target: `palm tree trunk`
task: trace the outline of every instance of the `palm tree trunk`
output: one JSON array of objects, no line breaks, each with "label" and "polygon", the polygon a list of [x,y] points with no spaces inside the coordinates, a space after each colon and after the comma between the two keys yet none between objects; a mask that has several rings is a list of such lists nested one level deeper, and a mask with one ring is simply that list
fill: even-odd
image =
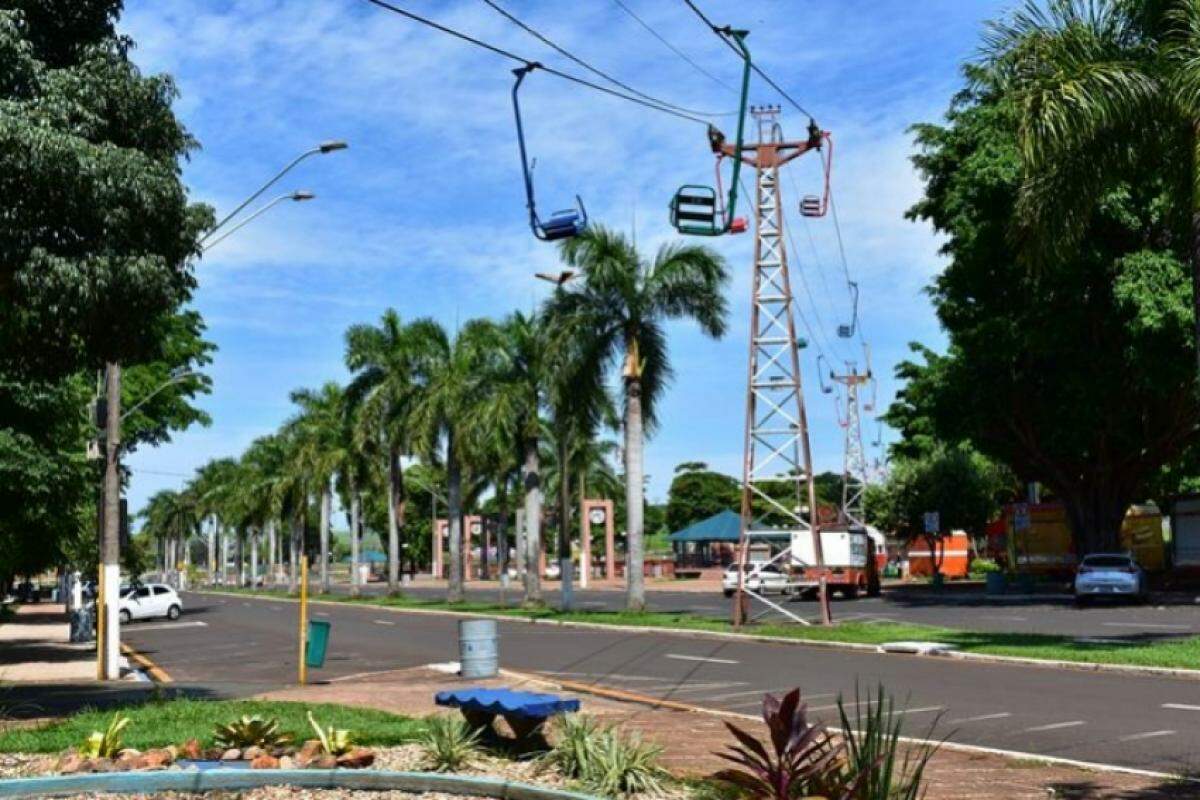
[{"label": "palm tree trunk", "polygon": [[358,596],[360,592],[360,584],[359,563],[360,557],[359,546],[359,527],[360,505],[361,501],[354,482],[351,478],[350,485],[350,538],[351,560],[351,596]]},{"label": "palm tree trunk", "polygon": [[515,569],[518,577],[524,587],[526,567],[526,548],[525,511],[523,506],[518,506],[515,511],[514,520],[514,543]]},{"label": "palm tree trunk", "polygon": [[643,501],[643,450],[644,442],[641,400],[641,382],[639,377],[627,377],[625,381],[626,397],[626,407],[624,424],[626,488],[626,552],[625,567],[627,587],[627,610],[640,612],[645,610],[644,576]]},{"label": "palm tree trunk", "polygon": [[559,453],[558,461],[559,480],[558,505],[559,535],[558,549],[560,569],[561,603],[563,611],[570,611],[573,604],[573,562],[571,554],[570,496],[568,439],[570,435],[565,425],[560,427],[558,447]]},{"label": "palm tree trunk", "polygon": [[332,493],[330,483],[332,478],[323,481],[320,502],[320,522],[319,541],[321,562],[319,572],[321,589],[322,593],[328,594],[330,590],[329,561],[329,545],[332,504]]},{"label": "palm tree trunk", "polygon": [[242,529],[237,532],[237,538],[235,544],[235,556],[237,560],[237,583],[240,588],[246,586],[245,573],[246,553],[245,553],[248,534],[246,530]]},{"label": "palm tree trunk", "polygon": [[453,603],[461,602],[464,598],[464,569],[463,525],[461,503],[461,470],[454,450],[455,444],[453,434],[448,437],[446,466],[447,474],[447,497],[449,529],[449,555],[450,563],[447,601]]},{"label": "palm tree trunk", "polygon": [[497,484],[496,494],[498,515],[497,514],[496,544],[498,576],[502,578],[506,574],[509,563],[507,520],[508,512],[508,497],[504,480],[502,479]]},{"label": "palm tree trunk", "polygon": [[302,531],[303,523],[298,513],[292,517],[289,547],[289,593],[295,594],[298,588],[299,570],[298,566],[300,555]]},{"label": "palm tree trunk", "polygon": [[253,588],[258,586],[258,573],[259,551],[261,532],[256,529],[251,540],[250,567],[250,586]]},{"label": "palm tree trunk", "polygon": [[220,537],[221,566],[220,564],[221,584],[228,585],[229,540],[228,532],[222,526],[218,525],[218,529]]},{"label": "palm tree trunk", "polygon": [[1197,360],[1197,381],[1200,382],[1200,124],[1196,124],[1193,140],[1193,192],[1192,234],[1190,260],[1192,274],[1192,295],[1195,356]]},{"label": "palm tree trunk", "polygon": [[536,437],[526,439],[522,480],[525,492],[524,511],[525,535],[524,540],[525,593],[524,604],[529,605],[541,605],[543,601],[541,589],[541,578],[538,567],[541,548],[540,535],[542,507],[541,484],[539,470],[538,441]]},{"label": "palm tree trunk", "polygon": [[211,586],[215,584],[216,566],[216,540],[215,542],[216,533],[215,524],[211,519],[207,537],[208,573],[208,584]]},{"label": "palm tree trunk", "polygon": [[277,569],[276,532],[275,519],[272,518],[267,521],[267,544],[268,548],[267,559],[267,574],[264,579],[264,586],[269,583],[274,586],[277,579]]},{"label": "palm tree trunk", "polygon": [[395,447],[390,447],[388,453],[388,579],[389,594],[399,593],[399,530],[404,524],[405,503],[402,470],[399,452]]}]

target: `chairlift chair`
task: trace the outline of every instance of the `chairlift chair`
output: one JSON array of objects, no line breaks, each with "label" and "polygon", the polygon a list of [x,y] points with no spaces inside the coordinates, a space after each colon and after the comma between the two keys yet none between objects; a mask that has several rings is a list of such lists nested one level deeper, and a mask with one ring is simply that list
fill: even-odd
[{"label": "chairlift chair", "polygon": [[526,75],[542,65],[536,62],[531,62],[522,67],[512,70],[516,78],[512,91],[512,99],[517,131],[522,170],[526,193],[530,227],[535,237],[542,241],[553,241],[574,237],[586,231],[588,220],[586,210],[580,197],[576,195],[577,208],[571,208],[553,212],[549,220],[543,222],[537,213],[533,186],[532,171],[528,160],[518,96],[519,89]]},{"label": "chairlift chair", "polygon": [[832,165],[833,147],[831,135],[827,132],[821,131],[814,121],[810,121],[809,128],[809,144],[816,149],[824,149],[825,155],[823,162],[824,188],[822,195],[805,195],[800,202],[800,212],[803,217],[812,218],[824,217],[828,213],[830,206],[830,192]]},{"label": "chairlift chair", "polygon": [[846,339],[853,338],[857,329],[859,297],[859,291],[857,283],[853,281],[848,281],[847,284],[853,299],[853,310],[851,324],[838,325],[838,337]]},{"label": "chairlift chair", "polygon": [[679,188],[669,203],[671,225],[684,235],[719,236],[728,233],[742,233],[748,229],[747,220],[735,216],[741,161],[740,155],[744,140],[745,118],[752,61],[744,41],[749,31],[724,29],[723,32],[739,51],[744,61],[741,94],[736,139],[733,149],[733,167],[727,203],[722,201],[723,191],[720,174],[720,163],[724,155],[725,135],[712,124],[708,129],[709,145],[717,157],[717,188],[700,185],[685,185]]}]

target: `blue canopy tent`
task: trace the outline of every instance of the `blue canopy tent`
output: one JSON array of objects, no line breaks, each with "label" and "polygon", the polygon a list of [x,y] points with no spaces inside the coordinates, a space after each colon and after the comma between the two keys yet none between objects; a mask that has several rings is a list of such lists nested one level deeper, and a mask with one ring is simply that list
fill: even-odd
[{"label": "blue canopy tent", "polygon": [[699,568],[725,565],[732,563],[740,534],[741,523],[740,514],[731,510],[724,510],[712,516],[694,523],[668,536],[676,553],[676,567]]},{"label": "blue canopy tent", "polygon": [[[367,550],[359,553],[359,562],[367,564],[387,564],[387,554],[377,550]],[[350,562],[350,556],[346,556],[343,560],[346,564]]]}]

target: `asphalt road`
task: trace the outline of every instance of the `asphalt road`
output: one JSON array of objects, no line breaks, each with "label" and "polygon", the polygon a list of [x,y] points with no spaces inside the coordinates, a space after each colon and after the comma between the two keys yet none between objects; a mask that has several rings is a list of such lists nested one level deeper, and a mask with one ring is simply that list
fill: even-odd
[{"label": "asphalt road", "polygon": [[[1174,596],[1152,604],[1104,603],[1077,609],[1070,597],[989,598],[980,593],[947,593],[937,597],[909,591],[887,591],[881,598],[833,599],[833,614],[838,621],[877,621],[906,622],[992,632],[1055,634],[1088,639],[1138,640],[1200,635],[1200,604],[1192,597]],[[728,618],[731,604],[719,591],[709,592],[653,590],[645,594],[651,610]],[[624,592],[608,590],[575,591],[576,607],[583,610],[618,610],[624,606]],[[811,621],[820,620],[816,601],[786,598],[782,602],[792,612]],[[470,600],[499,602],[500,589],[472,587],[467,593]],[[405,593],[416,597],[443,598],[446,590],[428,586],[407,586]],[[547,602],[558,607],[561,600],[556,588],[544,592]],[[506,592],[507,602],[519,602],[520,590],[514,586]],[[364,590],[372,594],[385,594],[386,585],[370,584]],[[759,605],[769,618],[782,619],[781,615]],[[348,593],[350,587],[335,584],[335,592]]]},{"label": "asphalt road", "polygon": [[[974,745],[1172,772],[1194,772],[1200,765],[1200,681],[896,656],[765,643],[724,642],[669,634],[584,630],[506,621],[500,624],[502,664],[507,667],[745,713],[755,713],[762,692],[801,687],[815,717],[831,721],[838,692],[853,699],[857,687],[886,686],[906,709],[906,733],[923,736],[936,721],[935,735]],[[219,695],[236,696],[289,684],[295,678],[297,605],[288,602],[185,593],[188,609],[180,622],[135,623],[123,629],[124,640],[159,663],[176,680]],[[314,605],[314,617],[332,622],[331,654],[325,668],[310,673],[315,680],[351,680],[359,674],[456,660],[456,619],[438,614],[415,615],[354,606]]]}]

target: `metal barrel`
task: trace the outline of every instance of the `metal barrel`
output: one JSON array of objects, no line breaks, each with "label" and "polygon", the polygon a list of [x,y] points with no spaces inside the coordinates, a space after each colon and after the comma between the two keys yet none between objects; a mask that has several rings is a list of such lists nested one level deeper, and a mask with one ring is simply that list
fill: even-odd
[{"label": "metal barrel", "polygon": [[498,639],[496,621],[489,619],[465,619],[459,621],[460,667],[462,678],[485,678],[494,677],[498,671]]}]

